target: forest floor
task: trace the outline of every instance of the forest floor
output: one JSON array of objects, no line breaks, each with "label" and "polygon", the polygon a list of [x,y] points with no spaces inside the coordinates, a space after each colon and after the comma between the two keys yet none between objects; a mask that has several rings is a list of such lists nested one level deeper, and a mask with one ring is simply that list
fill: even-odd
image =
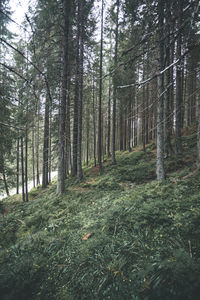
[{"label": "forest floor", "polygon": [[88,167],[84,167],[84,178],[82,182],[78,182],[74,179],[69,177],[66,181],[66,193],[61,196],[56,196],[56,179],[45,190],[40,187],[31,190],[29,194],[30,201],[26,203],[21,203],[21,196],[17,195],[4,199],[0,204],[0,299],[5,300],[38,300],[75,300],[110,299],[114,300],[145,299],[171,299],[178,300],[199,299],[200,289],[200,172],[196,170],[196,138],[195,129],[191,127],[183,139],[184,153],[180,156],[174,156],[165,159],[165,166],[167,178],[163,183],[156,182],[155,163],[155,143],[148,144],[145,154],[139,146],[132,152],[116,152],[117,165],[111,165],[111,159],[106,157],[103,166],[103,175],[99,175],[98,168],[93,166],[92,160]]}]

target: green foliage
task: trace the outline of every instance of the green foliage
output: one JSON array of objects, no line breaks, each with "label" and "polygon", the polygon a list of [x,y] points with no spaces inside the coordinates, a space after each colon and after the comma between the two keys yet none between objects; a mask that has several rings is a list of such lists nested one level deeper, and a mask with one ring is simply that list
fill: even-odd
[{"label": "green foliage", "polygon": [[150,180],[154,178],[155,160],[154,155],[150,151],[145,152],[137,151],[130,153],[117,153],[117,166],[111,165],[109,159],[105,162],[103,175],[98,175],[98,169],[91,166],[85,169],[84,181],[80,183],[71,178],[66,181],[67,194],[57,197],[55,182],[46,189],[39,188],[31,190],[30,197],[31,201],[27,203],[21,203],[17,197],[11,197],[3,201],[0,208],[0,225],[2,229],[0,236],[0,287],[1,299],[5,300],[10,299],[50,299],[69,300],[104,299],[172,299],[176,300],[197,299],[200,291],[200,204],[199,199],[200,177],[198,172],[190,175],[187,180],[177,180],[177,175],[181,179],[189,169],[186,164],[182,170],[184,163],[190,159],[186,153],[176,165],[174,157],[166,159],[166,164],[171,171],[169,180],[162,183]]}]

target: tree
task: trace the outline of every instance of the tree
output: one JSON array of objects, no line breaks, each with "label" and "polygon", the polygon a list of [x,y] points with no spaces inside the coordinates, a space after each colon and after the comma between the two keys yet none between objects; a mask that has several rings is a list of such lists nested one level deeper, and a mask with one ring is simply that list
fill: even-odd
[{"label": "tree", "polygon": [[[157,175],[157,180],[160,181],[164,179],[165,178],[164,165],[164,149],[163,145],[164,137],[163,126],[164,104],[164,74],[160,74],[158,77],[158,100],[157,121],[157,167],[156,171]],[[161,72],[164,68],[164,43],[163,39],[164,29],[164,2],[163,0],[159,0],[158,3],[158,16],[159,38],[160,41],[159,46],[159,71]]]},{"label": "tree", "polygon": [[103,71],[102,73],[103,55],[103,21],[104,15],[103,17],[104,9],[104,1],[102,0],[101,13],[101,33],[100,52],[100,57],[99,76],[99,98],[98,117],[98,159],[99,169],[100,175],[102,172],[102,79],[103,81],[102,77]]},{"label": "tree", "polygon": [[71,4],[71,1],[64,0],[63,4],[64,16],[64,26],[63,47],[63,59],[62,80],[62,88],[61,93],[62,91],[59,110],[59,136],[58,157],[58,171],[57,190],[57,194],[61,194],[64,193],[65,189],[65,182],[64,184],[65,176],[65,119],[67,90],[67,86],[68,64],[68,46],[69,24],[69,20]]},{"label": "tree", "polygon": [[[114,75],[113,80],[113,109],[112,128],[112,164],[116,164],[115,152],[116,146],[116,98],[117,90],[116,79]],[[116,3],[117,9],[116,20],[115,39],[115,44],[114,63],[114,68],[118,67],[117,66],[118,60],[118,41],[119,23],[119,4],[120,4],[119,0],[117,0]]]}]

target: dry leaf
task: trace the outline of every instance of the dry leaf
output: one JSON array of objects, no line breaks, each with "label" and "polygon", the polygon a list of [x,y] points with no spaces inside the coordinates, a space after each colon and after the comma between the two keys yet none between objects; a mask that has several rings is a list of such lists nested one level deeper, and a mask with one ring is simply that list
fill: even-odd
[{"label": "dry leaf", "polygon": [[95,233],[91,232],[93,233],[89,233],[82,237],[82,240],[87,240]]}]

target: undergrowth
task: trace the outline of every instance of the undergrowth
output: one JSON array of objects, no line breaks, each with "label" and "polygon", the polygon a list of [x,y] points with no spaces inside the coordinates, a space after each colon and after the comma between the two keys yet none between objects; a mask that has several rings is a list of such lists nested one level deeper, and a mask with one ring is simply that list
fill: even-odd
[{"label": "undergrowth", "polygon": [[61,196],[56,196],[56,183],[54,182],[46,189],[38,188],[30,192],[30,201],[23,204],[17,195],[6,199],[0,204],[0,224],[1,228],[0,239],[0,299],[5,300],[52,300],[88,300],[102,299],[122,300],[157,299],[192,300],[199,299],[200,285],[200,179],[199,172],[193,172],[195,153],[194,147],[195,135],[184,138],[184,156],[177,158],[173,157],[165,159],[167,178],[163,183],[158,183],[155,179],[155,154],[153,144],[148,145],[146,153],[139,151],[117,153],[117,165],[111,165],[109,158],[105,158],[103,175],[98,175],[98,168],[91,166],[85,168],[83,182],[78,182],[72,178],[66,179],[66,193]]}]

